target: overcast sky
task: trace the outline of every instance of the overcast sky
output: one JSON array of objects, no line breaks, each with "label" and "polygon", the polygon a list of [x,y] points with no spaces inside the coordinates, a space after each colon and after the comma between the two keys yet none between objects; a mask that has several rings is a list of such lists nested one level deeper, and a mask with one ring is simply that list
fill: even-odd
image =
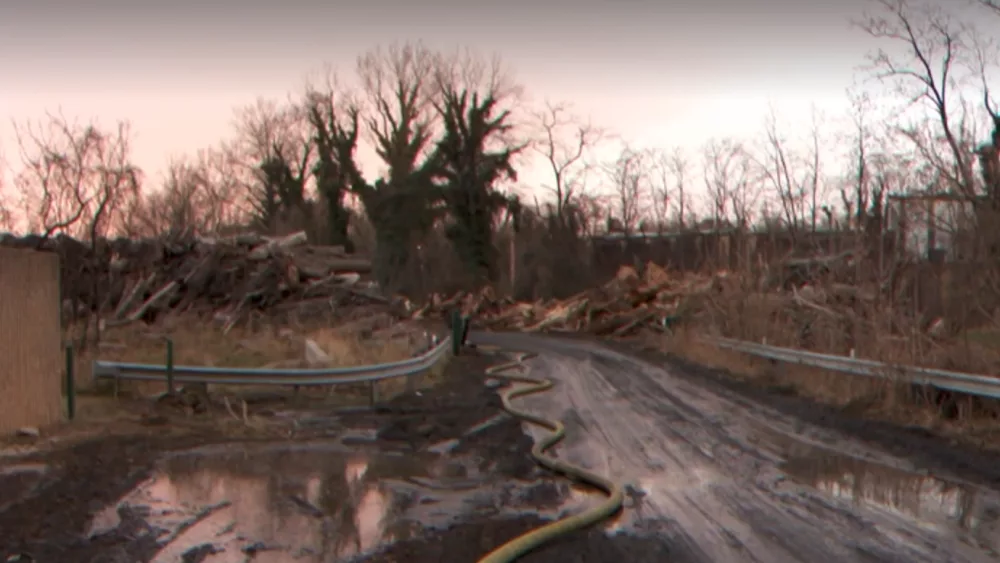
[{"label": "overcast sky", "polygon": [[[359,53],[377,45],[417,38],[435,47],[470,46],[480,51],[501,53],[534,97],[566,100],[627,139],[646,146],[698,146],[710,137],[749,136],[760,129],[770,101],[788,123],[808,124],[811,103],[833,114],[846,109],[845,91],[872,43],[847,20],[864,12],[865,0],[689,0],[680,3],[663,0],[549,0],[390,2],[379,0],[351,2],[231,0],[119,1],[15,0],[0,3],[0,107],[5,118],[38,118],[46,109],[108,123],[129,118],[135,130],[134,151],[136,162],[155,177],[170,157],[214,144],[230,132],[234,106],[250,103],[258,96],[281,97],[301,89],[305,76],[329,63],[349,74]],[[9,160],[17,159],[8,119],[0,127],[0,142]]]}]

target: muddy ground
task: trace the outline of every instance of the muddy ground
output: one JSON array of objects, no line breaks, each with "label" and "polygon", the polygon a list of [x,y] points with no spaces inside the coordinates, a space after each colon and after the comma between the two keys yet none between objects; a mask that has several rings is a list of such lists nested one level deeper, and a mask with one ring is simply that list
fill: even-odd
[{"label": "muddy ground", "polygon": [[[80,563],[150,561],[179,563],[321,561],[413,562],[474,561],[498,545],[545,522],[578,509],[595,495],[539,470],[528,454],[532,442],[519,423],[503,414],[495,385],[483,373],[498,357],[470,350],[449,364],[443,381],[436,388],[401,395],[372,412],[336,412],[317,403],[255,402],[249,409],[257,427],[233,429],[234,420],[217,406],[202,408],[187,401],[164,401],[138,410],[130,423],[116,425],[113,432],[42,452],[0,458],[0,555],[7,560]],[[721,425],[732,409],[710,416],[691,410],[698,401],[726,395],[750,412],[763,405],[790,421],[789,433],[840,440],[833,432],[910,462],[922,472],[964,479],[992,489],[1000,487],[1000,454],[959,446],[924,431],[878,423],[774,389],[762,389],[674,358],[627,344],[612,344],[610,348],[636,355],[694,386],[688,401],[670,407],[670,396],[654,394],[666,375],[648,368],[550,342],[535,369],[563,377],[572,392],[574,377],[601,377],[610,387],[573,390],[595,413],[572,417],[572,404],[563,416],[571,435],[562,452],[585,460],[601,447],[617,449],[615,463],[646,455],[616,472],[614,479],[631,479],[628,511],[615,522],[565,537],[521,559],[528,562],[688,561],[754,561],[748,558],[722,559],[692,549],[705,541],[685,536],[698,504],[678,509],[683,495],[706,494],[694,483],[676,493],[648,487],[646,499],[635,467],[654,461],[646,480],[677,476],[708,461],[695,455],[666,472],[670,459],[655,456],[655,436],[679,436],[691,428],[696,445],[723,438],[711,455],[749,464],[717,479],[715,491],[734,485],[737,496],[790,482],[795,472],[826,471],[835,462],[858,474],[878,475],[881,483],[917,482],[911,470],[892,470],[866,459],[822,453],[801,444],[779,464],[754,452],[763,445],[736,441],[746,425]],[[631,422],[646,438],[623,428],[620,435],[587,434],[602,426],[586,419],[610,404],[627,404],[649,412]],[[728,542],[755,537],[794,543],[793,557],[807,556],[816,542],[800,543],[814,531],[830,536],[828,525],[818,525],[795,534],[790,527],[733,535]],[[801,499],[848,523],[867,516],[812,490],[795,485],[794,494],[783,488],[776,499]],[[982,499],[968,513],[987,537],[995,519]],[[889,551],[841,561],[916,561],[890,546]],[[931,485],[967,491],[964,498],[987,498],[987,493],[940,479]],[[768,512],[756,509],[755,517],[723,525],[766,524]],[[556,400],[541,410],[557,415],[558,399],[528,398],[539,405]],[[757,474],[758,481],[741,489],[739,474]],[[898,499],[910,494],[896,484]]]},{"label": "muddy ground", "polygon": [[[1000,447],[978,447],[972,443],[959,441],[921,426],[901,426],[890,422],[870,419],[852,405],[841,408],[800,395],[787,386],[761,386],[732,375],[722,370],[699,365],[673,354],[665,353],[637,340],[620,342],[602,342],[611,348],[643,359],[655,365],[663,366],[680,376],[711,389],[728,390],[779,411],[802,422],[838,431],[896,455],[913,460],[915,464],[931,472],[943,472],[990,487],[1000,487]],[[1000,413],[1000,401],[995,410]]]},{"label": "muddy ground", "polygon": [[[290,429],[278,423],[237,438],[210,423],[189,424],[190,416],[212,417],[212,410],[185,408],[166,400],[139,415],[136,423],[109,436],[87,439],[50,451],[0,458],[0,554],[7,560],[80,563],[151,561],[297,561],[330,560],[305,548],[298,552],[268,544],[300,534],[290,528],[340,527],[338,532],[323,531],[323,543],[339,560],[412,562],[473,561],[500,544],[560,514],[571,491],[567,483],[544,472],[529,457],[531,442],[516,421],[503,414],[495,385],[487,386],[483,370],[498,359],[471,351],[449,363],[443,382],[433,389],[399,396],[372,412],[327,412],[318,407],[283,409],[281,404],[254,405],[251,410],[291,421]],[[525,561],[610,561],[625,555],[634,561],[659,561],[664,548],[655,541],[622,536],[614,539],[600,529],[574,535],[528,557]],[[245,528],[260,528],[245,513],[272,513],[270,526],[287,528],[259,540],[246,531],[226,540],[227,529],[196,537],[192,530],[206,528],[217,510],[243,510],[233,519]],[[400,517],[383,515],[378,525],[390,530],[374,540],[355,528],[367,526],[358,513],[345,518],[345,512],[365,512],[375,490],[395,508],[383,512],[416,513],[407,523]],[[187,497],[163,506],[164,482]],[[363,462],[366,484],[359,488],[347,475]],[[315,474],[321,475],[322,490],[313,502],[306,500]],[[252,505],[262,486],[269,501]],[[181,514],[192,503],[201,503],[191,514]],[[302,546],[313,541],[303,532]],[[398,485],[379,484],[386,478]]]}]

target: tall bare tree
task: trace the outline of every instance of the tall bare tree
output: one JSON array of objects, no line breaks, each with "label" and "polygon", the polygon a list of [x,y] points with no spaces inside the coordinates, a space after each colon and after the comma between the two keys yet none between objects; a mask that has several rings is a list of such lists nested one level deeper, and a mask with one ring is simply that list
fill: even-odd
[{"label": "tall bare tree", "polygon": [[67,121],[64,117],[49,114],[41,123],[22,123],[15,127],[21,154],[22,168],[15,181],[22,198],[23,208],[29,220],[29,230],[41,233],[40,244],[56,233],[63,233],[87,240],[94,260],[76,264],[83,272],[73,270],[72,275],[83,275],[91,281],[88,294],[75,296],[90,306],[95,322],[85,322],[79,338],[79,347],[84,348],[88,342],[88,330],[92,323],[95,327],[94,343],[99,342],[101,334],[99,317],[107,277],[100,273],[109,271],[110,253],[104,251],[103,240],[115,231],[120,231],[125,221],[123,201],[138,197],[141,186],[141,171],[132,163],[129,144],[130,130],[127,122],[119,122],[113,130],[104,130],[94,123],[83,125]]},{"label": "tall bare tree", "polygon": [[552,174],[552,184],[548,187],[555,195],[555,215],[560,218],[564,218],[566,208],[573,200],[575,196],[586,189],[589,176],[596,170],[592,154],[596,146],[607,137],[606,131],[573,115],[571,108],[568,104],[562,104],[546,101],[544,107],[534,112],[533,119],[539,131],[532,148],[544,161],[544,165]]},{"label": "tall bare tree", "polygon": [[649,163],[649,172],[648,176],[649,188],[648,196],[652,218],[655,223],[655,231],[662,234],[668,227],[670,210],[673,203],[672,199],[674,190],[672,175],[668,166],[668,157],[666,152],[658,149],[652,149],[646,152]]},{"label": "tall bare tree", "polygon": [[975,180],[972,167],[972,139],[967,138],[962,128],[967,116],[958,89],[964,65],[969,65],[968,31],[941,8],[912,3],[908,0],[873,0],[877,5],[878,11],[856,23],[873,38],[887,40],[894,50],[901,49],[904,54],[897,56],[882,48],[869,56],[870,69],[877,80],[892,82],[913,104],[923,103],[934,113],[938,127],[933,132],[917,127],[902,127],[901,131],[924,157],[934,162],[950,189],[969,197],[975,196]]},{"label": "tall bare tree", "polygon": [[827,195],[826,187],[822,179],[823,173],[822,126],[824,117],[815,105],[811,109],[811,118],[809,132],[809,144],[805,166],[805,170],[807,186],[806,190],[809,198],[809,215],[811,232],[816,233],[818,226],[819,214]]},{"label": "tall bare tree", "polygon": [[[689,206],[688,195],[686,191],[690,166],[682,148],[677,147],[669,151],[657,149],[649,151],[650,163],[650,190],[651,208],[659,229],[666,229],[669,223],[673,222],[683,230],[686,224],[686,216]],[[675,216],[670,217],[672,208]]]},{"label": "tall bare tree", "polygon": [[703,169],[705,186],[710,198],[711,212],[716,228],[722,228],[731,224],[741,229],[749,227],[760,194],[754,182],[751,158],[744,145],[731,139],[711,140],[705,146],[703,152]]},{"label": "tall bare tree", "polygon": [[644,208],[648,201],[649,185],[648,154],[631,148],[625,147],[613,162],[605,164],[604,171],[611,189],[610,199],[613,203],[613,218],[617,223],[622,232],[628,235],[636,231],[643,216]]},{"label": "tall bare tree", "polygon": [[849,156],[853,164],[853,181],[841,188],[840,194],[848,226],[854,229],[861,229],[866,222],[870,198],[869,183],[871,175],[871,163],[873,138],[872,100],[865,92],[853,91],[849,93],[851,104],[850,114],[852,130],[850,137],[851,147]]},{"label": "tall bare tree", "polygon": [[241,183],[227,150],[223,147],[200,150],[193,156],[175,159],[168,164],[162,185],[155,191],[145,191],[140,198],[129,202],[125,231],[127,235],[135,237],[168,234],[217,234],[227,229],[245,226],[250,219],[251,213],[246,201],[245,186]]},{"label": "tall bare tree", "polygon": [[686,191],[689,175],[690,164],[682,149],[677,148],[672,151],[667,159],[666,166],[674,178],[675,183],[677,218],[678,225],[682,229],[686,228],[687,213],[690,203]]},{"label": "tall bare tree", "polygon": [[298,105],[259,98],[255,103],[238,110],[236,121],[237,140],[234,147],[243,163],[245,172],[252,180],[248,182],[249,198],[260,227],[268,232],[284,228],[304,228],[311,230],[313,218],[310,199],[307,188],[313,151],[311,136],[304,109]]},{"label": "tall bare tree", "polygon": [[787,141],[778,130],[777,115],[772,107],[765,121],[765,142],[762,157],[758,159],[758,165],[765,180],[777,197],[783,225],[793,236],[801,230],[805,221],[805,205],[806,194],[800,181],[795,175],[796,167],[795,156],[787,146]]},{"label": "tall bare tree", "polygon": [[82,125],[50,113],[41,123],[26,122],[15,125],[22,166],[14,181],[21,200],[21,207],[27,218],[29,230],[41,234],[43,241],[57,233],[63,233],[94,242],[122,225],[123,216],[122,202],[141,188],[141,171],[130,161],[130,130],[128,122],[119,122],[113,130],[104,130],[94,123]]}]

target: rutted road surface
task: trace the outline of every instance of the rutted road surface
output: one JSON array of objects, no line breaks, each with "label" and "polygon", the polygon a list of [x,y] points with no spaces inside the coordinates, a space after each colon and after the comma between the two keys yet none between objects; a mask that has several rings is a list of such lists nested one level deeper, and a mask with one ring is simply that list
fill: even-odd
[{"label": "rutted road surface", "polygon": [[593,343],[529,335],[475,333],[472,342],[541,354],[528,362],[531,374],[552,378],[558,385],[550,392],[519,399],[529,410],[564,421],[569,436],[557,450],[559,456],[604,474],[625,485],[632,501],[612,530],[658,536],[666,549],[664,561],[701,563],[748,562],[891,562],[908,563],[979,562],[1000,560],[1000,494],[968,483],[932,477],[903,460],[831,431],[808,426],[737,395],[708,388],[650,364]]}]

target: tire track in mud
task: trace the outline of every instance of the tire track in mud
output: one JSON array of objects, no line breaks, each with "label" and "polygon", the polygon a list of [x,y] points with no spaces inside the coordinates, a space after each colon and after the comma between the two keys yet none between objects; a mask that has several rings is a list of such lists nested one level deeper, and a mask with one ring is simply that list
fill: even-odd
[{"label": "tire track in mud", "polygon": [[652,528],[664,537],[672,561],[713,562],[833,562],[854,561],[928,563],[997,561],[989,550],[980,548],[961,530],[932,526],[896,511],[872,509],[794,481],[781,468],[788,454],[777,445],[801,436],[800,449],[825,448],[817,454],[861,457],[898,467],[906,464],[886,454],[856,443],[846,443],[844,449],[829,449],[843,438],[800,423],[745,400],[721,396],[652,365],[594,344],[535,336],[504,334],[475,334],[475,341],[542,354],[529,363],[534,374],[552,378],[558,386],[547,394],[524,399],[525,407],[560,419],[580,419],[569,433],[580,432],[558,450],[560,455],[641,490],[640,510],[627,510],[615,527],[636,533]]}]

